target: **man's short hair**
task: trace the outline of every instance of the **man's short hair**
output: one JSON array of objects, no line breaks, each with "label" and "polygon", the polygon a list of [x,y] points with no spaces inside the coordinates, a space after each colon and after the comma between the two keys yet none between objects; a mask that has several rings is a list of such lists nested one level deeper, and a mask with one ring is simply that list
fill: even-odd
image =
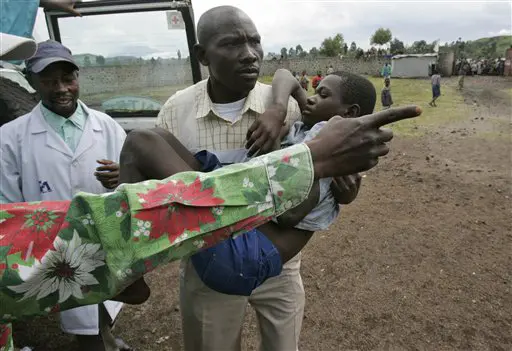
[{"label": "man's short hair", "polygon": [[374,110],[376,102],[376,91],[374,86],[367,78],[353,73],[342,71],[332,73],[341,78],[342,102],[349,105],[356,104],[360,105],[360,116],[372,114]]}]

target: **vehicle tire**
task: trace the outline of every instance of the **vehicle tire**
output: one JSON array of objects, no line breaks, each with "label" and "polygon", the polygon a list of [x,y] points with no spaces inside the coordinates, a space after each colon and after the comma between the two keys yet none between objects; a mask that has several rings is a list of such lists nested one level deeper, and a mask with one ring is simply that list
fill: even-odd
[{"label": "vehicle tire", "polygon": [[38,94],[29,92],[18,84],[4,77],[0,77],[0,126],[13,120],[29,112],[36,106],[39,101]]}]

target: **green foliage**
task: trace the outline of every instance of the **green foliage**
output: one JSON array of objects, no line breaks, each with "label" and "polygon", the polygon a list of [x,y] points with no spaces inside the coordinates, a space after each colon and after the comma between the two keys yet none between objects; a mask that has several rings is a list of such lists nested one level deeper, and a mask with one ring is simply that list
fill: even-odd
[{"label": "green foliage", "polygon": [[384,28],[380,27],[382,28],[377,29],[375,33],[372,35],[371,40],[371,44],[379,45],[381,46],[386,44],[390,42],[392,38],[392,34],[390,30],[391,29]]},{"label": "green foliage", "polygon": [[336,57],[342,54],[344,41],[343,36],[340,32],[336,36],[327,38],[322,42],[320,50],[320,54],[324,56],[331,57]]}]

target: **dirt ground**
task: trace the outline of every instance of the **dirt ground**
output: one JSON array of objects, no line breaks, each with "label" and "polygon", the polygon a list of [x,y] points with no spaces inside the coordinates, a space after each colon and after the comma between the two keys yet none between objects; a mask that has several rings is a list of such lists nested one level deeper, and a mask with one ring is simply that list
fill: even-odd
[{"label": "dirt ground", "polygon": [[[343,208],[337,224],[328,231],[317,233],[303,252],[302,271],[307,301],[301,337],[301,350],[512,350],[512,295],[511,148],[511,80],[467,77],[460,105],[464,117],[455,121],[448,119],[423,127],[419,121],[413,128],[414,133],[399,134],[392,143],[392,152],[376,169],[367,173],[358,199],[351,205]],[[173,264],[152,273],[149,278],[152,294],[150,301],[142,306],[124,308],[116,329],[117,333],[137,350],[150,351],[181,350],[181,325],[178,304],[178,264]],[[51,320],[41,319],[17,326],[15,337],[19,344],[37,346],[34,350],[76,350],[72,340],[59,331],[55,316]],[[255,315],[250,310],[243,331],[244,350],[258,350],[258,334]],[[456,85],[456,79],[445,82],[448,90]],[[448,97],[443,95],[439,101],[440,107]]]}]

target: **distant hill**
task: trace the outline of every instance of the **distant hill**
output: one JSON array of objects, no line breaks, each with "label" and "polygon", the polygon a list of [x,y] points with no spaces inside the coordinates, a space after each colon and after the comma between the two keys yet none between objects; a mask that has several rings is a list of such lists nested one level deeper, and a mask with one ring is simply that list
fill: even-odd
[{"label": "distant hill", "polygon": [[465,46],[464,51],[467,57],[471,57],[473,58],[490,56],[495,58],[500,57],[505,57],[506,50],[512,46],[512,36],[499,36],[486,38],[482,38],[474,41],[467,41]]}]

